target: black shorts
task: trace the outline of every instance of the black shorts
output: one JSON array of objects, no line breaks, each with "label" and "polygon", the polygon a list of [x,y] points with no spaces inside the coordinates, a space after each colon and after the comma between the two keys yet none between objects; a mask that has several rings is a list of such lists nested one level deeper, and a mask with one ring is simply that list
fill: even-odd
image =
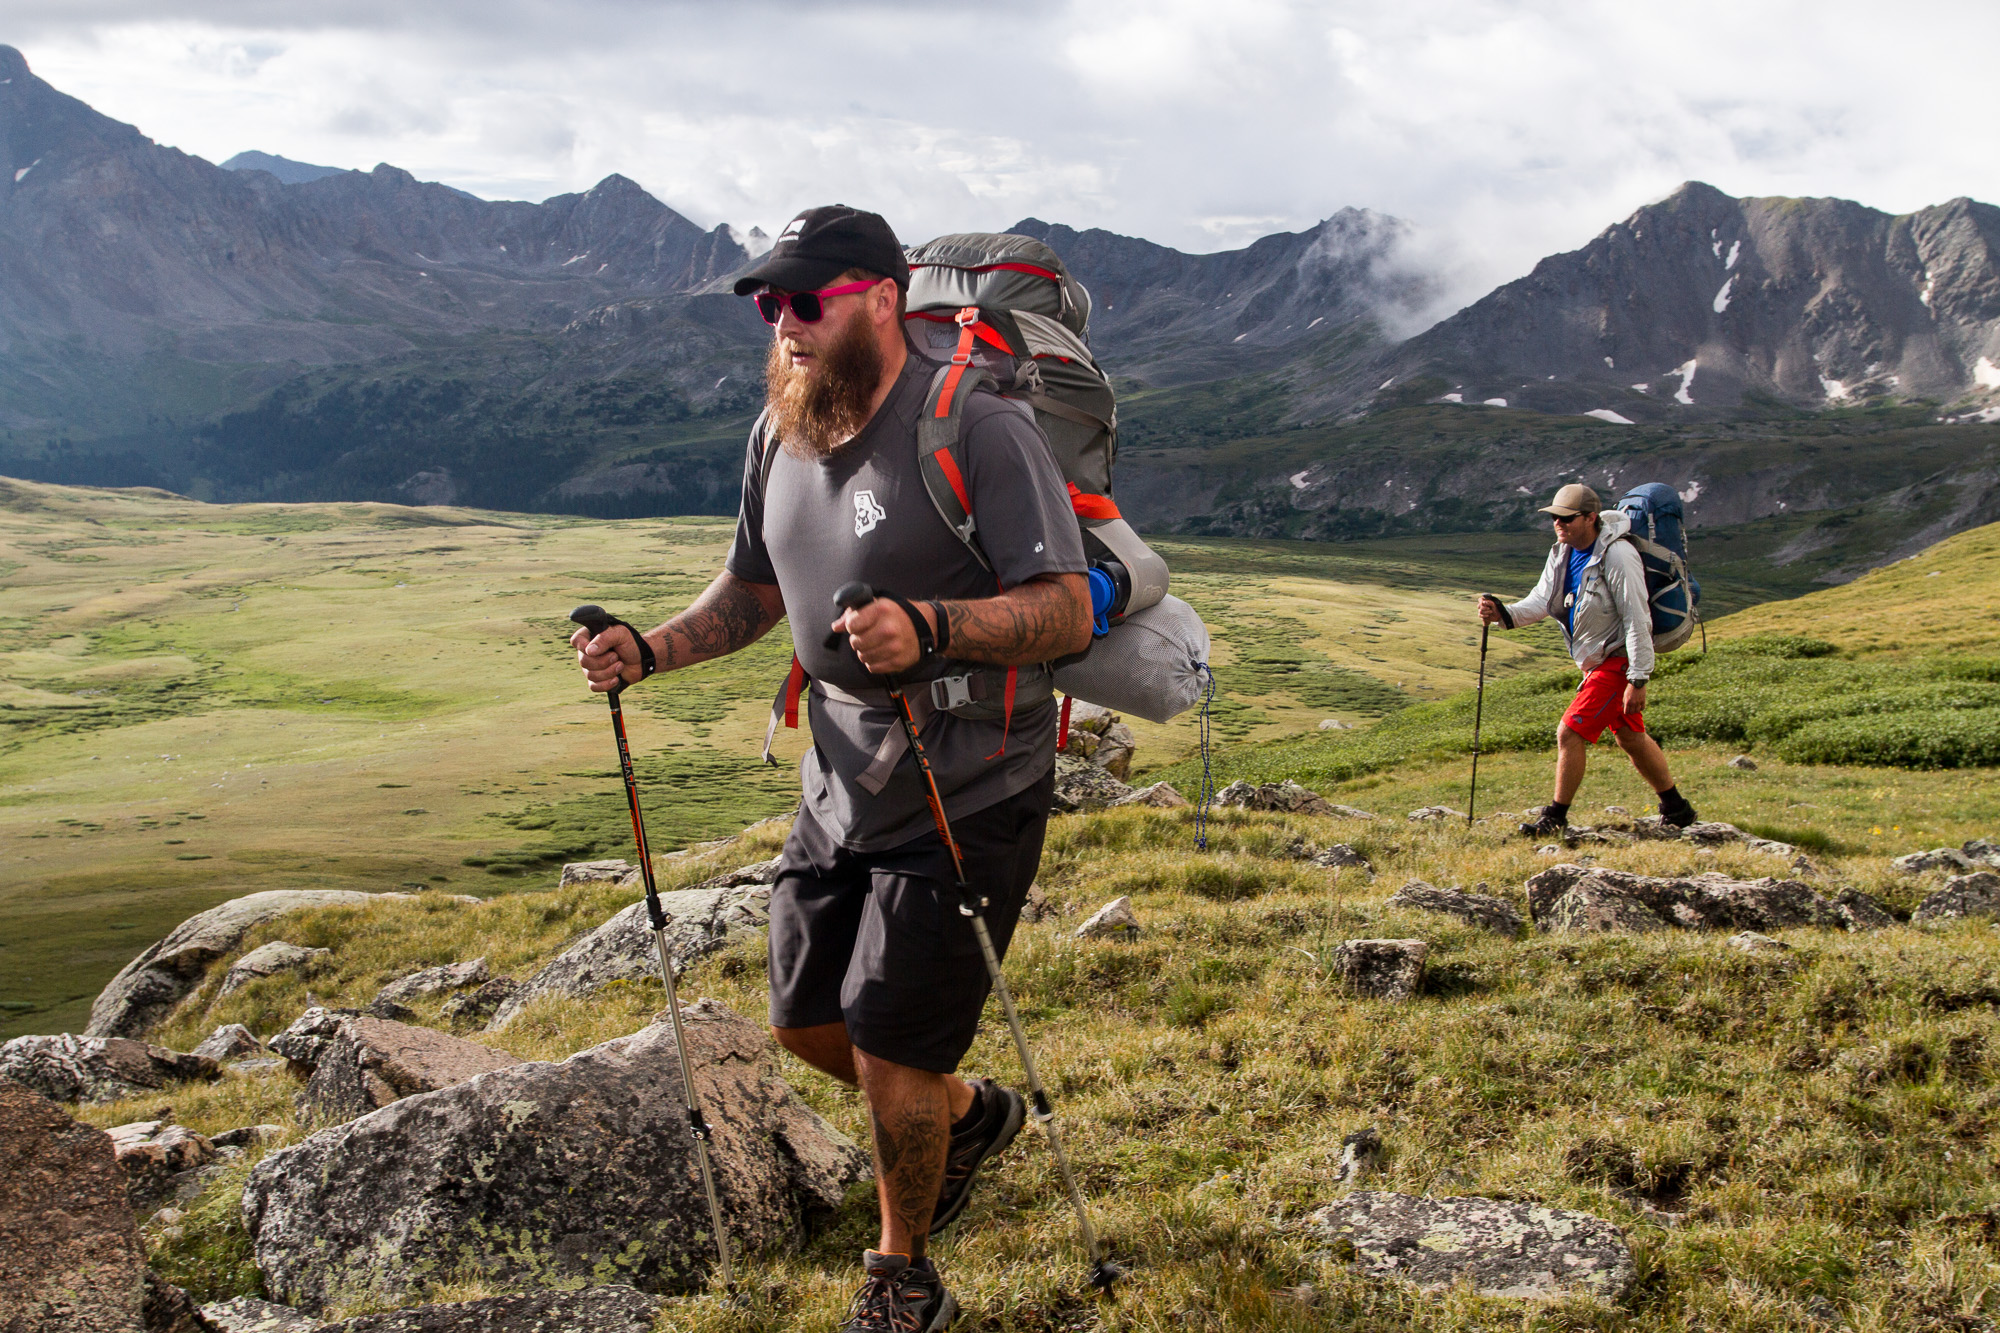
[{"label": "black shorts", "polygon": [[[884,852],[860,853],[842,848],[802,810],[784,848],[770,899],[769,955],[770,1023],[784,1029],[845,1022],[851,1044],[872,1056],[916,1069],[951,1073],[970,1046],[991,984],[970,919],[960,912],[950,856],[935,830]],[[969,880],[989,900],[984,914],[997,951],[1004,957],[1029,886],[1037,873],[1053,794],[1053,770],[1022,792],[952,822]]]}]

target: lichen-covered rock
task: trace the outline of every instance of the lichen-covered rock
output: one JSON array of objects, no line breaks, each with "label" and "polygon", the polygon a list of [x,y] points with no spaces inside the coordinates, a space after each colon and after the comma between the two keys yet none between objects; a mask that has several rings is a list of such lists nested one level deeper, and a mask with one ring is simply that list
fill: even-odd
[{"label": "lichen-covered rock", "polygon": [[313,1008],[271,1041],[271,1048],[288,1058],[295,1072],[310,1078],[299,1102],[320,1119],[343,1120],[368,1113],[402,1098],[447,1087],[487,1072],[520,1063],[518,1056],[438,1031],[348,1011]]},{"label": "lichen-covered rock", "polygon": [[183,1126],[156,1120],[124,1124],[104,1131],[112,1143],[115,1158],[126,1179],[128,1199],[135,1210],[146,1213],[175,1195],[177,1179],[214,1161],[218,1151],[210,1139]]},{"label": "lichen-covered rock", "polygon": [[1362,870],[1372,877],[1376,870],[1366,857],[1348,844],[1340,843],[1324,848],[1315,848],[1308,844],[1301,846],[1302,859],[1324,868],[1337,869],[1353,868]]},{"label": "lichen-covered rock", "polygon": [[422,969],[395,980],[379,989],[374,1002],[404,1004],[413,999],[480,985],[489,980],[489,971],[484,956],[467,961]]},{"label": "lichen-covered rock", "polygon": [[1727,767],[1742,771],[1756,771],[1759,767],[1755,761],[1747,755],[1737,755],[1728,761]]},{"label": "lichen-covered rock", "polygon": [[1726,944],[1730,947],[1746,953],[1781,951],[1789,950],[1790,946],[1769,936],[1754,931],[1743,931],[1726,939]]},{"label": "lichen-covered rock", "polygon": [[1551,1300],[1578,1294],[1611,1303],[1626,1294],[1637,1274],[1623,1235],[1612,1222],[1588,1214],[1523,1203],[1471,1197],[1437,1199],[1364,1190],[1312,1213],[1311,1224],[1329,1240],[1345,1239],[1353,1245],[1358,1265],[1370,1276],[1402,1279],[1424,1289],[1445,1289],[1467,1280],[1478,1295]]},{"label": "lichen-covered rock", "polygon": [[651,1333],[662,1302],[659,1298],[623,1284],[610,1284],[569,1291],[544,1291],[425,1306],[363,1316],[338,1323],[318,1326],[315,1333]]},{"label": "lichen-covered rock", "polygon": [[497,977],[472,990],[460,992],[446,999],[439,1014],[457,1028],[476,1027],[490,1022],[508,1000],[522,989],[523,983],[511,977]]},{"label": "lichen-covered rock", "polygon": [[1926,852],[1912,852],[1906,856],[1900,856],[1888,863],[1907,875],[1920,875],[1929,870],[1954,870],[1963,872],[1974,869],[1971,858],[1955,847],[1934,847]]},{"label": "lichen-covered rock", "polygon": [[10,1079],[0,1078],[0,1328],[28,1333],[142,1333],[145,1253],[110,1141],[101,1131],[73,1120],[52,1102]]},{"label": "lichen-covered rock", "polygon": [[1078,699],[1071,707],[1068,749],[1123,782],[1129,780],[1131,763],[1136,749],[1135,735],[1116,712]]},{"label": "lichen-covered rock", "polygon": [[1107,938],[1128,940],[1136,938],[1142,932],[1128,896],[1120,896],[1108,902],[1077,928],[1074,933],[1076,938],[1085,939]]},{"label": "lichen-covered rock", "polygon": [[1237,780],[1216,794],[1215,805],[1230,806],[1251,810],[1314,815],[1334,815],[1337,809],[1318,793],[1289,780],[1279,783],[1253,784],[1245,780]]},{"label": "lichen-covered rock", "polygon": [[624,860],[607,859],[587,862],[567,863],[562,867],[558,888],[566,888],[576,884],[595,883],[616,883],[635,872],[637,867]]},{"label": "lichen-covered rock", "polygon": [[1420,987],[1429,945],[1421,939],[1370,939],[1345,941],[1334,954],[1334,968],[1348,987],[1356,993],[1367,997],[1395,1001],[1407,1000],[1415,995]]},{"label": "lichen-covered rock", "polygon": [[128,964],[103,990],[94,1002],[86,1035],[97,1037],[136,1037],[161,1018],[193,989],[209,964],[237,949],[250,928],[294,911],[335,904],[364,905],[390,899],[408,899],[408,893],[371,894],[345,890],[270,890],[235,899],[191,917]]},{"label": "lichen-covered rock", "polygon": [[301,947],[282,941],[271,941],[246,953],[228,968],[218,994],[226,996],[257,980],[288,971],[310,971],[332,954],[330,949]]},{"label": "lichen-covered rock", "polygon": [[1109,773],[1076,754],[1061,751],[1056,757],[1052,811],[1059,813],[1074,813],[1106,808],[1119,803],[1133,794],[1133,789]]},{"label": "lichen-covered rock", "polygon": [[149,1270],[145,1275],[142,1296],[142,1320],[146,1333],[213,1333],[212,1327],[200,1316],[198,1307],[186,1291]]},{"label": "lichen-covered rock", "polygon": [[1768,878],[1741,882],[1715,871],[1691,877],[1656,877],[1563,863],[1531,877],[1526,884],[1531,919],[1544,931],[1643,931],[1668,928],[1766,932],[1807,926],[1853,930],[1870,927],[1854,913],[1799,881]]},{"label": "lichen-covered rock", "polygon": [[1420,808],[1409,812],[1406,817],[1408,822],[1423,823],[1431,823],[1446,820],[1466,820],[1466,812],[1458,811],[1442,804]]},{"label": "lichen-covered rock", "polygon": [[107,1102],[163,1088],[171,1082],[215,1078],[220,1072],[215,1060],[129,1039],[80,1037],[68,1033],[17,1037],[0,1046],[0,1077],[10,1078],[53,1101]]},{"label": "lichen-covered rock", "polygon": [[1896,918],[1876,899],[1860,890],[1849,888],[1838,893],[1833,899],[1847,915],[1853,930],[1871,930],[1889,927],[1896,924]]},{"label": "lichen-covered rock", "polygon": [[[507,1026],[528,1004],[546,994],[582,997],[613,981],[658,978],[659,964],[649,916],[641,897],[567,949],[500,1003],[491,1025],[496,1031]],[[733,932],[767,927],[770,887],[777,877],[778,857],[716,876],[690,888],[659,895],[667,919],[667,946],[677,977],[694,961],[721,947]]]},{"label": "lichen-covered rock", "polygon": [[218,1333],[317,1333],[322,1327],[322,1320],[294,1309],[251,1297],[238,1297],[227,1301],[211,1303],[201,1307],[200,1313]]},{"label": "lichen-covered rock", "polygon": [[250,1030],[242,1024],[218,1025],[211,1034],[196,1046],[192,1054],[220,1062],[228,1060],[256,1056],[265,1049]]},{"label": "lichen-covered rock", "polygon": [[1525,925],[1520,913],[1513,905],[1501,899],[1481,894],[1467,893],[1454,888],[1437,887],[1420,880],[1411,880],[1388,899],[1387,906],[1409,908],[1452,915],[1481,928],[1508,936],[1518,936]]},{"label": "lichen-covered rock", "polygon": [[[444,1270],[496,1286],[554,1286],[615,1276],[647,1292],[685,1291],[703,1284],[714,1258],[708,1210],[695,1164],[671,1026],[660,1022],[555,1063],[520,1063],[435,1092],[412,1096],[266,1156],[251,1173],[242,1208],[271,1296],[308,1312],[361,1292],[393,1297],[418,1289]],[[713,1128],[711,1156],[736,1255],[797,1244],[813,1214],[839,1205],[847,1186],[867,1174],[867,1156],[798,1100],[780,1077],[765,1028],[706,1000],[683,1011],[699,1104]]]},{"label": "lichen-covered rock", "polygon": [[1943,888],[1925,898],[1911,916],[1912,925],[1937,921],[1975,916],[2000,918],[2000,875],[1990,871],[1979,871],[1949,879]]},{"label": "lichen-covered rock", "polygon": [[1172,784],[1162,781],[1133,791],[1110,804],[1116,806],[1138,805],[1167,809],[1188,807],[1190,803]]}]

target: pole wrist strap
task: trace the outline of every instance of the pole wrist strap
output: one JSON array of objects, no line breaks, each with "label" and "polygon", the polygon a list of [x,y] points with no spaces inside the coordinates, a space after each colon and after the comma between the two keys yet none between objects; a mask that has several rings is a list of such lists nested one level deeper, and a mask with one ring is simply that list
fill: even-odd
[{"label": "pole wrist strap", "polygon": [[933,660],[938,654],[939,647],[935,636],[922,614],[911,601],[894,593],[881,592],[877,595],[889,599],[901,608],[911,621],[918,642],[920,662]]}]

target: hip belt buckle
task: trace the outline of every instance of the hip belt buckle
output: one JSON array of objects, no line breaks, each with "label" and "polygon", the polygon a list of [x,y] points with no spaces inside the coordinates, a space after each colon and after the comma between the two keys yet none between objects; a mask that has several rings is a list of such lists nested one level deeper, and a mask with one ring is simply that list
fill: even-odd
[{"label": "hip belt buckle", "polygon": [[974,684],[981,683],[975,674],[963,674],[938,678],[928,683],[933,707],[940,711],[949,711],[975,701]]}]

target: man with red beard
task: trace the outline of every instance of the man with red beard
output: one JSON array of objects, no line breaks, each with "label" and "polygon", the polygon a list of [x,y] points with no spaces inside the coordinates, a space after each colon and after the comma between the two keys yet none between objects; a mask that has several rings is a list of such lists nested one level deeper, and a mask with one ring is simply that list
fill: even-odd
[{"label": "man with red beard", "polygon": [[[962,412],[963,479],[989,572],[933,508],[920,471],[915,429],[934,369],[907,344],[902,321],[910,271],[894,234],[880,216],[835,204],[802,212],[735,289],[754,298],[775,333],[767,365],[767,408],[750,440],[737,533],[723,572],[687,610],[646,635],[650,664],[624,627],[572,639],[595,691],[744,648],[790,611],[795,658],[809,680],[813,746],[801,762],[803,798],[770,899],[770,1021],[777,1041],[811,1065],[863,1091],[870,1110],[881,1228],[846,1330],[942,1330],[958,1309],[926,1253],[927,1237],[959,1216],[981,1163],[1005,1148],[1024,1123],[1023,1098],[988,1079],[958,1077],[990,985],[970,921],[960,913],[954,873],[881,678],[899,676],[919,717],[924,745],[997,949],[1005,951],[1039,860],[1052,795],[1056,712],[1046,663],[1087,647],[1092,629],[1085,560],[1064,479],[1032,414],[990,393],[974,393]],[[882,595],[828,623],[835,589],[858,579]]]}]

